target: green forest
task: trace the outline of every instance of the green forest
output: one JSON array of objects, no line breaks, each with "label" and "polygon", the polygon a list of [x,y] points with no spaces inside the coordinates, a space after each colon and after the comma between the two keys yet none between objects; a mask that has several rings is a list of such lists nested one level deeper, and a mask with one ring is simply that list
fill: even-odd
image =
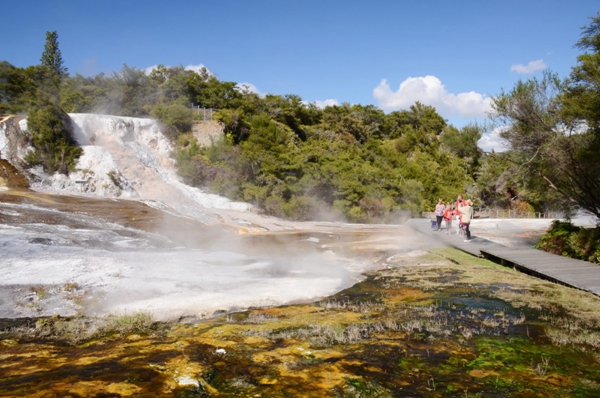
[{"label": "green forest", "polygon": [[[432,211],[439,198],[451,202],[459,193],[472,199],[476,206],[539,212],[560,211],[570,214],[577,209],[584,209],[600,217],[600,17],[598,13],[582,29],[581,40],[573,44],[582,51],[569,76],[563,79],[546,70],[542,77],[520,81],[492,98],[493,111],[487,123],[456,128],[439,115],[435,108],[417,102],[408,109],[386,113],[374,106],[346,103],[321,109],[293,94],[260,96],[234,82],[222,81],[205,69],[199,73],[179,67],[158,66],[151,73],[126,65],[118,72],[87,77],[69,74],[60,52],[57,32],[48,32],[39,65],[23,68],[15,67],[7,60],[0,62],[0,113],[28,115],[28,138],[34,150],[25,160],[31,165],[42,165],[46,171],[67,173],[74,168],[81,150],[71,138],[66,113],[96,113],[157,119],[174,146],[178,172],[186,183],[237,200],[249,202],[269,215],[299,220],[329,219],[356,222],[395,222],[404,217]],[[201,147],[191,133],[192,123],[203,119],[197,108],[211,108],[213,118],[223,123],[225,134],[210,147]],[[476,145],[483,133],[496,128],[507,141],[510,149],[501,153],[485,153]]]}]

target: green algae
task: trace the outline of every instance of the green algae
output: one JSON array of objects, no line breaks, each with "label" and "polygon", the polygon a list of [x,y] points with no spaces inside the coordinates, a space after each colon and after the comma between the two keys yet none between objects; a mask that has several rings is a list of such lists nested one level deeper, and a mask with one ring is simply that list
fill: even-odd
[{"label": "green algae", "polygon": [[175,324],[144,328],[140,333],[130,330],[100,335],[83,342],[41,339],[5,329],[0,336],[0,395],[49,397],[68,396],[285,397],[394,397],[401,396],[454,397],[478,396],[495,397],[587,397],[600,395],[600,350],[592,340],[571,340],[557,345],[546,333],[552,328],[567,331],[575,319],[578,334],[596,333],[600,315],[591,310],[600,303],[599,299],[588,294],[534,279],[448,249],[442,252],[431,251],[425,259],[404,259],[402,266],[370,273],[364,281],[317,303],[256,309],[189,324]]}]

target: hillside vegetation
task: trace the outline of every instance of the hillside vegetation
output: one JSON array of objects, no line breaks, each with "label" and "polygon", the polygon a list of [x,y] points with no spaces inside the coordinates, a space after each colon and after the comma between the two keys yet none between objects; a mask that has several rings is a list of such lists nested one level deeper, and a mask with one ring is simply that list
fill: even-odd
[{"label": "hillside vegetation", "polygon": [[[197,72],[158,66],[150,75],[125,65],[121,71],[110,76],[83,77],[79,75],[62,78],[60,89],[60,107],[67,113],[107,113],[125,116],[154,117],[164,124],[164,130],[177,147],[176,158],[180,174],[188,184],[209,189],[232,199],[248,201],[272,215],[302,219],[336,217],[365,222],[389,220],[401,211],[415,213],[431,209],[439,196],[449,200],[473,187],[473,177],[481,155],[476,143],[482,133],[476,125],[459,130],[450,125],[431,107],[417,103],[408,110],[386,114],[373,106],[343,104],[320,109],[294,95],[267,95],[263,97],[239,88],[236,83],[220,81],[206,71]],[[3,104],[5,112],[30,113],[36,104],[36,79],[26,79],[27,74],[35,75],[38,65],[21,70],[5,62],[3,66],[9,82],[5,87],[9,100]],[[213,109],[213,118],[225,124],[224,135],[210,147],[201,147],[192,133],[192,123],[204,116],[191,108],[191,104]]]},{"label": "hillside vegetation", "polygon": [[[175,145],[178,170],[186,183],[238,200],[251,202],[268,214],[301,220],[316,219],[344,219],[355,222],[384,222],[397,220],[398,216],[432,210],[438,198],[451,202],[459,193],[473,199],[475,204],[538,212],[583,208],[597,215],[600,207],[599,162],[596,155],[600,146],[600,123],[598,89],[600,16],[596,16],[585,30],[578,47],[593,52],[581,55],[569,79],[561,81],[548,70],[542,80],[519,81],[512,90],[493,97],[494,114],[488,126],[469,125],[458,129],[451,125],[432,107],[417,102],[408,109],[386,113],[371,105],[345,103],[321,109],[296,95],[259,95],[234,82],[222,81],[205,69],[197,72],[178,67],[157,66],[150,74],[127,65],[111,75],[69,76],[62,63],[56,32],[48,32],[41,65],[18,68],[5,61],[0,63],[1,112],[26,113],[30,118],[30,139],[35,151],[26,159],[32,164],[41,164],[47,171],[69,173],[81,152],[69,136],[67,123],[60,121],[64,113],[102,113],[127,116],[156,118],[163,123],[165,132]],[[192,132],[192,124],[203,117],[202,107],[210,109],[213,118],[223,123],[225,132],[211,147],[200,146]],[[477,143],[485,129],[500,127],[511,149],[503,154],[482,152]]]}]

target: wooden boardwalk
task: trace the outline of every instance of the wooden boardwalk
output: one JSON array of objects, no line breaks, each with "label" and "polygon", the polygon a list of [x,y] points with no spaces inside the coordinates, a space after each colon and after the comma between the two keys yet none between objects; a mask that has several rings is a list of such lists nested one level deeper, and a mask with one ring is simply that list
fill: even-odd
[{"label": "wooden boardwalk", "polygon": [[455,235],[447,235],[443,232],[432,231],[429,219],[409,219],[406,224],[415,230],[427,235],[439,242],[453,247],[476,256],[485,258],[505,266],[509,266],[529,274],[555,282],[590,292],[600,297],[600,266],[589,262],[569,258],[544,252],[540,250],[529,248],[518,248],[508,247],[473,235],[473,239],[469,242],[465,242]]}]

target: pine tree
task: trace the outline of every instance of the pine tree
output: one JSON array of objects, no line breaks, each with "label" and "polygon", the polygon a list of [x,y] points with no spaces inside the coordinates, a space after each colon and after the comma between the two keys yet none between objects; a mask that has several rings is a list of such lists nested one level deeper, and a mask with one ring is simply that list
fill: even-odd
[{"label": "pine tree", "polygon": [[59,48],[58,35],[56,31],[49,32],[49,30],[46,34],[46,41],[44,51],[41,58],[41,65],[48,67],[55,72],[61,79],[67,76],[67,69],[65,66],[64,68],[61,52]]},{"label": "pine tree", "polygon": [[77,160],[82,155],[82,150],[73,138],[71,121],[69,117],[60,106],[60,87],[62,79],[67,76],[66,69],[63,65],[61,53],[58,47],[57,32],[46,32],[46,42],[44,51],[41,58],[41,64],[38,68],[39,73],[37,79],[36,102],[28,112],[28,131],[33,149],[24,159],[30,166],[41,165],[46,172],[52,173],[56,172],[67,174],[74,168]]}]

